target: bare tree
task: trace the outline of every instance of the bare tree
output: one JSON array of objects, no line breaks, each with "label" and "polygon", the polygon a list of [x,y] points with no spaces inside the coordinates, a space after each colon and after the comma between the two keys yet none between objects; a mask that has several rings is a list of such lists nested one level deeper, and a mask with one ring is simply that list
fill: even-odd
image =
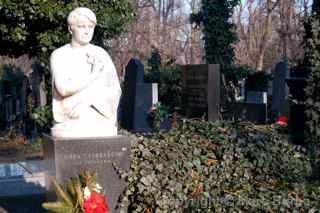
[{"label": "bare tree", "polygon": [[128,32],[117,39],[109,42],[111,47],[111,54],[121,75],[123,75],[124,68],[130,58],[135,57],[141,59],[144,63],[150,55],[151,46],[155,46],[159,51],[165,64],[170,62],[174,62],[182,64],[189,63],[199,63],[203,62],[203,49],[201,29],[196,28],[190,24],[189,18],[191,11],[197,11],[200,7],[200,0],[133,0],[137,10],[137,22],[130,28]]},{"label": "bare tree", "polygon": [[309,0],[246,0],[244,6],[242,3],[235,13],[234,20],[237,26],[237,32],[241,41],[236,46],[236,56],[238,64],[245,64],[250,66],[259,71],[261,71],[275,63],[283,57],[287,57],[291,61],[296,61],[303,57],[303,48],[300,46],[303,38],[303,28],[302,21],[308,14],[310,6]]}]

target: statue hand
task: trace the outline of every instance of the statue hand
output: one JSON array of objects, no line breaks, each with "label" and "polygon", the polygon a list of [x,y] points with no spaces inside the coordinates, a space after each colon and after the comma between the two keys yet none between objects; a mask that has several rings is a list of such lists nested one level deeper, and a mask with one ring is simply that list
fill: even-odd
[{"label": "statue hand", "polygon": [[86,107],[82,104],[80,104],[76,105],[68,114],[68,117],[71,119],[77,119],[79,118],[81,113],[85,113],[85,108],[83,107]]}]

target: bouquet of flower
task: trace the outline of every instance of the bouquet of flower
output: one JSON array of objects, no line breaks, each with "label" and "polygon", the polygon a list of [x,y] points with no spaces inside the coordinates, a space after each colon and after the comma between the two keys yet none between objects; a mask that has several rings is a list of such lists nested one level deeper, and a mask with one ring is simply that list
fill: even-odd
[{"label": "bouquet of flower", "polygon": [[160,127],[162,122],[169,117],[168,108],[160,103],[160,101],[152,106],[148,112],[147,119],[147,121],[150,126],[153,130],[157,132],[160,131]]},{"label": "bouquet of flower", "polygon": [[288,121],[288,117],[283,115],[279,116],[276,123],[275,124],[275,128],[278,132],[282,133],[286,133],[287,131]]},{"label": "bouquet of flower", "polygon": [[96,177],[95,173],[85,171],[76,177],[71,179],[66,185],[65,191],[62,186],[61,186],[54,177],[52,180],[56,193],[60,201],[55,202],[43,203],[42,206],[46,209],[58,213],[109,213],[109,208],[106,202],[106,198],[101,192],[101,187],[96,181]]}]

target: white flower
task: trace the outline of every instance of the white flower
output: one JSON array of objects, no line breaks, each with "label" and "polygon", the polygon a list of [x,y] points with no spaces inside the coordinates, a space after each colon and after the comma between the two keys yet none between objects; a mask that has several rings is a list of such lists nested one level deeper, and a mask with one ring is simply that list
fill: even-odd
[{"label": "white flower", "polygon": [[88,187],[85,187],[84,192],[84,198],[87,199],[91,196],[91,193]]},{"label": "white flower", "polygon": [[94,190],[99,193],[101,192],[102,187],[97,183]]},{"label": "white flower", "polygon": [[87,63],[93,65],[95,62],[95,60],[94,56],[88,53],[87,54]]}]

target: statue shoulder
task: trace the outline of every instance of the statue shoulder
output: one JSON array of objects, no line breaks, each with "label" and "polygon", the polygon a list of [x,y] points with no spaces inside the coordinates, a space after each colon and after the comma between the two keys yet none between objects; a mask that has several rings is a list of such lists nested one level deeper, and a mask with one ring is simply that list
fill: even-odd
[{"label": "statue shoulder", "polygon": [[103,57],[110,57],[106,50],[103,48],[99,46],[93,45],[91,45],[91,47],[93,50],[95,52],[99,55]]},{"label": "statue shoulder", "polygon": [[50,57],[51,59],[56,58],[65,57],[68,53],[71,47],[70,48],[70,44],[66,44],[56,49],[52,52]]}]

